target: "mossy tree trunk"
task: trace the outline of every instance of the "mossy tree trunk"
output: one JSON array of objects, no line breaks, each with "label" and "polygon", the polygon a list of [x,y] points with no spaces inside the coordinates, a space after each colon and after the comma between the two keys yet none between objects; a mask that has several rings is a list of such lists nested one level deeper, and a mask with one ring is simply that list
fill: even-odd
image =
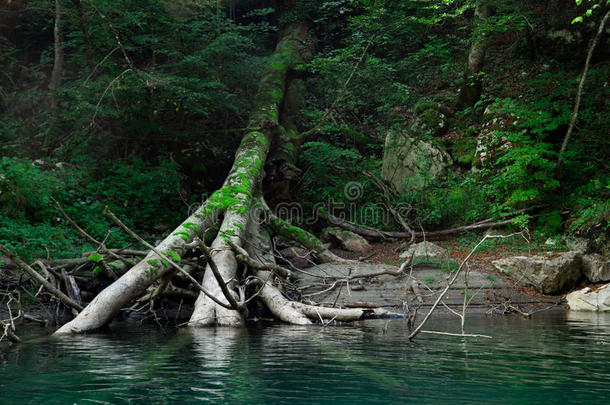
[{"label": "mossy tree trunk", "polygon": [[474,106],[480,99],[482,92],[482,74],[485,61],[485,55],[487,47],[487,35],[485,31],[487,20],[492,14],[492,8],[483,0],[475,9],[473,26],[475,36],[471,44],[466,67],[464,74],[464,81],[459,94],[457,103],[459,108],[465,108]]},{"label": "mossy tree trunk", "polygon": [[[100,293],[75,319],[61,327],[56,333],[81,333],[99,328],[107,324],[126,305],[143,294],[150,285],[161,277],[171,274],[173,270],[167,259],[178,262],[192,245],[194,238],[203,239],[203,234],[212,226],[220,223],[220,229],[212,244],[211,258],[227,287],[237,300],[236,285],[238,264],[232,247],[241,247],[247,238],[246,231],[254,217],[257,222],[262,208],[260,193],[264,165],[272,142],[278,131],[280,110],[285,93],[287,75],[299,66],[311,52],[313,42],[304,24],[292,24],[284,31],[274,53],[270,58],[252,109],[249,125],[250,130],[244,137],[236,153],[233,166],[222,188],[218,190],[190,217],[156,248],[157,253],[152,252],[115,282]],[[208,295],[200,293],[188,325],[197,326],[214,324],[236,326],[243,324],[245,313],[236,309],[228,309],[211,299]],[[322,260],[341,260],[331,253],[311,234],[274,219],[274,227],[286,234],[298,239],[303,244],[317,253]],[[219,284],[208,263],[205,271],[202,285],[216,300],[227,304],[227,299],[223,295]]]},{"label": "mossy tree trunk", "polygon": [[[62,19],[63,9],[59,0],[55,0],[55,17],[53,34],[54,32],[54,62],[49,83],[49,89],[53,92],[58,88],[61,83],[61,79],[63,74],[64,58],[62,27],[63,22]],[[55,98],[55,94],[51,94],[51,98],[53,109],[57,108],[57,103]]]},{"label": "mossy tree trunk", "polygon": [[[259,92],[255,98],[248,127],[252,130],[245,135],[239,148],[225,187],[219,191],[221,208],[225,215],[217,237],[212,244],[212,259],[216,264],[225,282],[234,290],[238,264],[230,244],[241,246],[245,237],[246,228],[253,217],[252,212],[256,210],[254,194],[259,190],[263,175],[263,169],[269,149],[279,125],[280,108],[284,97],[288,73],[304,61],[304,54],[312,52],[307,48],[311,43],[307,27],[301,24],[293,24],[286,29],[267,65],[266,71],[262,79]],[[202,292],[196,302],[189,324],[195,326],[214,324],[236,326],[244,323],[244,314],[234,310],[230,310],[217,304]],[[221,296],[220,287],[208,264],[204,275],[203,286],[217,297]]]},{"label": "mossy tree trunk", "polygon": [[272,145],[270,155],[265,166],[264,191],[266,200],[272,204],[293,201],[294,187],[301,178],[301,171],[297,166],[298,152],[302,139],[297,128],[296,119],[304,104],[305,87],[302,81],[297,79],[291,79],[287,85],[276,136]]}]

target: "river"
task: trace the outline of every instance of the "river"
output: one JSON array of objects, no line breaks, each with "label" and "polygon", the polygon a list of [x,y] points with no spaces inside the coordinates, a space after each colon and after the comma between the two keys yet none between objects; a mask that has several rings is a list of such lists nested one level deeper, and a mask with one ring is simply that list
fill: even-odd
[{"label": "river", "polygon": [[[162,331],[156,328],[127,326],[103,333],[57,339],[35,337],[41,333],[29,328],[26,343],[9,349],[4,341],[0,350],[0,404],[189,404],[206,403],[229,404],[401,404],[409,403],[468,404],[586,403],[591,404],[610,404],[610,314],[556,312],[535,314],[531,319],[514,316],[496,316],[474,315],[467,320],[467,332],[491,335],[492,339],[421,335],[412,343],[406,338],[408,330],[404,320],[380,320],[342,326],[306,327],[271,325],[241,329],[215,328]],[[457,330],[459,322],[450,318],[437,318],[430,322],[426,329]]]}]

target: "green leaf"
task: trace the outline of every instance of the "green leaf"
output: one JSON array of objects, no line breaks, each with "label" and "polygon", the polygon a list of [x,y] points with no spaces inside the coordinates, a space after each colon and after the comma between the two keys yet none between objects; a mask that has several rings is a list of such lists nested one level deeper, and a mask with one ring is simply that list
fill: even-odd
[{"label": "green leaf", "polygon": [[181,258],[177,252],[173,251],[170,251],[165,254],[165,255],[171,259],[173,261],[177,263],[181,261]]},{"label": "green leaf", "polygon": [[95,252],[97,253],[93,253],[88,256],[88,260],[97,263],[99,263],[103,261],[103,256],[99,253]]},{"label": "green leaf", "polygon": [[581,23],[583,21],[583,17],[581,16],[577,16],[579,17],[574,18],[571,23],[572,24],[577,23]]}]

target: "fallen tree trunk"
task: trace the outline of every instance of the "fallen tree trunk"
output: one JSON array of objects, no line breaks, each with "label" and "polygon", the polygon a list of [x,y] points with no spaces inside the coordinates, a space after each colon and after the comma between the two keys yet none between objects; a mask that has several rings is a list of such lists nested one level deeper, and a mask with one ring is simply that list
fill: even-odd
[{"label": "fallen tree trunk", "polygon": [[512,219],[494,222],[485,222],[437,231],[425,232],[416,232],[384,231],[363,227],[348,221],[327,213],[319,213],[319,215],[328,220],[331,224],[336,225],[362,236],[375,239],[384,238],[410,239],[414,236],[414,241],[420,241],[424,239],[433,239],[437,238],[441,239],[447,236],[469,231],[487,229],[496,226],[510,225],[514,223]]}]

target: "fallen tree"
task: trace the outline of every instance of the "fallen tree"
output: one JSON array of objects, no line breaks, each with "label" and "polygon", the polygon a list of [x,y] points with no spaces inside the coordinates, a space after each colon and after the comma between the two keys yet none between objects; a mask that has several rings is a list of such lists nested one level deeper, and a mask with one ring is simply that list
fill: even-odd
[{"label": "fallen tree", "polygon": [[[265,216],[270,229],[286,238],[293,239],[316,254],[320,261],[338,261],[343,260],[331,253],[315,236],[272,215],[262,197],[262,184],[265,163],[272,143],[286,141],[285,130],[280,130],[280,111],[291,72],[299,68],[312,52],[313,41],[305,24],[291,24],[283,32],[261,80],[259,91],[254,100],[246,134],[236,152],[233,165],[222,187],[210,196],[206,202],[138,263],[95,297],[74,319],[57,330],[56,334],[81,333],[97,329],[109,323],[120,310],[146,293],[153,283],[161,279],[165,284],[180,267],[180,262],[194,249],[201,250],[207,262],[199,293],[188,326],[216,325],[233,326],[243,325],[247,314],[247,303],[253,298],[259,298],[277,318],[297,325],[311,323],[310,319],[356,320],[365,317],[386,315],[385,311],[355,308],[345,309],[316,307],[292,301],[284,296],[274,280],[282,275],[272,260],[260,260],[250,256],[254,247],[270,250],[270,243],[265,243],[265,232],[260,227],[260,219]],[[246,278],[258,287],[250,299],[245,298],[246,285],[241,285],[237,272],[239,265],[238,258],[255,266],[250,266],[255,273]],[[201,242],[212,229],[218,229],[210,248]]]},{"label": "fallen tree", "polygon": [[[451,235],[472,231],[487,229],[501,226],[514,224],[514,219],[510,219],[499,221],[488,220],[473,224],[438,231],[420,232],[385,231],[364,227],[341,218],[326,212],[319,211],[318,215],[325,219],[330,223],[365,237],[376,239],[392,238],[401,239],[409,239],[412,241],[420,241],[426,239],[441,239]],[[531,217],[537,217],[540,215],[535,215]]]}]

